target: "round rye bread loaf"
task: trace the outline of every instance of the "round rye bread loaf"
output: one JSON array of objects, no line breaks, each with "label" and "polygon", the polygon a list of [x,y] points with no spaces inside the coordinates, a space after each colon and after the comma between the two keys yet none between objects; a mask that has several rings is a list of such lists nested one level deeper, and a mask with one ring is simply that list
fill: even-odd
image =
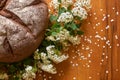
[{"label": "round rye bread loaf", "polygon": [[40,44],[44,37],[45,29],[47,28],[48,24],[48,11],[47,4],[42,0],[0,0],[0,62],[5,62],[7,63],[16,62],[24,59],[31,55],[37,48]]}]

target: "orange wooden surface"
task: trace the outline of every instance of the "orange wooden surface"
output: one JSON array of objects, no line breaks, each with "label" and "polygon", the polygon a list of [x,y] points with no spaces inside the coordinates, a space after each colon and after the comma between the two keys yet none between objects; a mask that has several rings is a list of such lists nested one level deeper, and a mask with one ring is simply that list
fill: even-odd
[{"label": "orange wooden surface", "polygon": [[[56,65],[58,72],[58,74],[54,75],[53,75],[43,72],[39,75],[39,80],[120,80],[120,46],[119,48],[120,40],[120,13],[120,0],[91,0],[92,8],[90,12],[89,13],[88,19],[83,23],[82,28],[85,33],[84,36],[81,37],[81,44],[78,46],[73,46],[69,49],[68,53],[70,56],[70,58],[68,60]],[[97,34],[101,36],[103,38],[95,38],[95,37]],[[107,40],[108,41],[110,41],[110,45],[106,45]],[[111,27],[108,29],[105,28],[109,25]],[[118,39],[115,38],[115,35],[119,36],[118,37]],[[92,43],[90,44],[89,42],[91,39]],[[49,3],[50,0],[45,0]],[[102,40],[100,39],[105,39],[106,37],[106,40]],[[105,49],[104,47],[105,45]]]}]

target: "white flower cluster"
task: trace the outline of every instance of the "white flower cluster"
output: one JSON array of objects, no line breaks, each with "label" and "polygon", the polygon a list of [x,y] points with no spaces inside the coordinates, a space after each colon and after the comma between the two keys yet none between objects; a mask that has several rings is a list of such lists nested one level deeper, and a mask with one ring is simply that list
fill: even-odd
[{"label": "white flower cluster", "polygon": [[68,30],[64,29],[61,30],[61,31],[54,36],[49,36],[45,39],[53,41],[58,41],[62,42],[69,38],[70,34]]},{"label": "white flower cluster", "polygon": [[34,53],[34,58],[35,60],[39,60],[40,58],[39,49],[37,49]]},{"label": "white flower cluster", "polygon": [[[48,58],[54,62],[57,63],[59,63],[67,59],[68,59],[69,56],[68,55],[64,55],[63,53],[63,55],[59,52],[61,51],[56,50],[54,45],[49,46],[47,48]],[[56,54],[56,52],[57,52],[57,53]]]},{"label": "white flower cluster", "polygon": [[74,4],[74,8],[72,10],[73,15],[81,18],[81,20],[82,20],[86,19],[88,14],[87,15],[87,11],[91,8],[90,2],[92,1],[90,0],[77,0]]},{"label": "white flower cluster", "polygon": [[41,59],[44,64],[50,64],[52,62],[48,59],[48,55],[45,53],[43,52],[39,55],[41,55]]},{"label": "white flower cluster", "polygon": [[72,15],[70,12],[66,12],[62,13],[61,14],[58,19],[57,21],[59,22],[63,22],[67,23],[72,21],[74,18],[73,16],[76,16],[81,18],[81,20],[82,20],[86,19],[88,14],[87,15],[87,11],[91,8],[91,3],[90,5],[91,1],[92,0],[74,0],[76,1],[70,0],[61,0],[61,4],[58,0],[52,0],[51,3],[52,7],[53,5],[55,9],[59,9],[58,8],[60,5],[60,3],[62,8],[63,6],[66,10],[70,5],[73,5],[73,9],[70,11],[72,11]]},{"label": "white flower cluster", "polygon": [[40,61],[37,63],[38,68],[42,69],[44,71],[48,72],[52,74],[56,74],[56,69],[51,63],[51,62],[48,57],[46,53],[42,52],[43,53],[39,53],[39,51],[37,49],[34,54],[34,59],[38,60],[42,60],[42,64]]},{"label": "white flower cluster", "polygon": [[44,64],[50,64],[51,63],[49,59],[48,61],[48,57],[47,54],[43,52],[39,53],[39,52],[38,48],[34,53],[34,59],[36,60],[40,60],[41,59]]},{"label": "white flower cluster", "polygon": [[85,7],[88,11],[91,7],[91,0],[76,0],[75,4],[74,2],[74,7]]},{"label": "white flower cluster", "polygon": [[64,41],[68,41],[67,40],[71,42],[73,45],[77,45],[80,44],[80,38],[77,36],[71,36],[68,30],[64,29],[62,30],[54,36],[48,36],[46,39],[53,41],[58,41],[58,40],[63,44],[65,45],[63,46],[69,46],[69,44],[68,44]]},{"label": "white flower cluster", "polygon": [[52,74],[56,74],[57,72],[55,67],[51,64],[46,64],[39,62],[38,63],[38,67],[44,71]]},{"label": "white flower cluster", "polygon": [[88,15],[86,10],[84,8],[80,7],[74,7],[72,10],[73,15],[81,18],[81,20],[87,19],[87,15]]},{"label": "white flower cluster", "polygon": [[58,0],[52,0],[50,4],[51,8],[53,6],[54,9],[58,9],[60,4]]},{"label": "white flower cluster", "polygon": [[7,73],[3,73],[2,75],[0,72],[0,80],[8,80],[8,76]]},{"label": "white flower cluster", "polygon": [[[52,0],[50,4],[52,8],[52,5],[56,11],[54,12],[59,12],[59,10],[58,9],[63,7],[67,10],[65,12],[63,9],[64,12],[56,16],[58,17],[57,22],[58,22],[63,26],[64,26],[64,23],[74,22],[75,17],[80,17],[82,21],[83,20],[86,19],[88,14],[87,15],[87,11],[91,8],[90,1],[91,0],[59,0],[61,1],[57,0]],[[55,45],[50,45],[46,47],[46,51],[45,53],[43,52],[38,51],[40,50],[36,50],[34,54],[34,60],[35,58],[38,62],[37,63],[38,68],[42,69],[42,70],[52,74],[56,74],[57,73],[56,69],[52,63],[52,61],[57,64],[58,63],[59,63],[67,59],[68,59],[69,56],[65,54],[63,54],[58,50],[56,49]],[[77,45],[80,44],[80,37],[78,35],[74,36],[72,36],[68,30],[63,27],[62,26],[60,29],[60,32],[55,35],[51,35],[46,37],[46,40],[49,41],[59,41],[61,45],[62,43],[63,48],[63,50],[65,46],[65,49],[67,49],[66,46],[67,48],[70,44],[71,42],[73,45]],[[28,79],[30,74],[32,76],[31,74],[32,72],[27,73],[29,71],[31,71],[31,67],[30,69],[26,69],[26,72],[24,75],[25,76],[24,79],[27,78],[26,76],[28,76]],[[69,6],[72,6],[70,7],[71,11],[69,10],[68,9]],[[33,78],[35,77],[33,77],[31,77]]]},{"label": "white flower cluster", "polygon": [[57,21],[59,22],[63,22],[67,23],[72,21],[73,19],[73,15],[69,12],[64,12],[66,13],[61,13],[61,14],[58,19]]},{"label": "white flower cluster", "polygon": [[69,41],[74,45],[79,45],[80,43],[80,37],[78,36],[73,37],[75,36],[71,36],[70,38],[69,36]]},{"label": "white flower cluster", "polygon": [[36,76],[36,74],[33,70],[32,66],[27,66],[25,69],[25,73],[23,73],[22,78],[25,80],[34,80]]},{"label": "white flower cluster", "polygon": [[[42,62],[38,62],[38,68],[40,68],[44,71],[48,72],[52,74],[56,74],[56,72],[57,72],[55,67],[52,65],[50,60],[51,60],[56,63],[59,63],[67,59],[68,57],[68,55],[64,55],[63,53],[63,55],[60,53],[61,52],[54,48],[56,47],[53,45],[49,45],[51,46],[46,47],[47,53],[41,52],[40,54],[38,50],[35,51],[34,55],[34,59],[41,60],[42,60]],[[27,68],[26,71],[28,71]],[[56,54],[56,52],[57,52],[57,53]]]},{"label": "white flower cluster", "polygon": [[66,8],[66,9],[75,2],[72,1],[74,0],[61,0],[62,7]]}]

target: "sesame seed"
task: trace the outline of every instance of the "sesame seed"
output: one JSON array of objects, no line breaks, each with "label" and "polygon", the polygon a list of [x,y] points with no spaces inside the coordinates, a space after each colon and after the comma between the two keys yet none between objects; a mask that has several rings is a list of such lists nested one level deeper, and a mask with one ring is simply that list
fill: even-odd
[{"label": "sesame seed", "polygon": [[90,77],[89,75],[89,79],[92,79],[91,75]]},{"label": "sesame seed", "polygon": [[88,54],[88,57],[91,57],[91,54]]},{"label": "sesame seed", "polygon": [[88,24],[91,24],[89,21]]},{"label": "sesame seed", "polygon": [[99,47],[101,45],[98,44],[97,46]]},{"label": "sesame seed", "polygon": [[96,20],[99,18],[95,17],[95,21]]},{"label": "sesame seed", "polygon": [[120,70],[116,69],[117,72]]},{"label": "sesame seed", "polygon": [[106,16],[106,14],[103,14],[103,16]]},{"label": "sesame seed", "polygon": [[101,40],[97,39],[98,42]]},{"label": "sesame seed", "polygon": [[109,40],[105,42],[107,43],[105,44],[110,45],[110,41]]},{"label": "sesame seed", "polygon": [[105,53],[102,53],[102,55],[105,55]]},{"label": "sesame seed", "polygon": [[103,30],[100,31],[103,32]]},{"label": "sesame seed", "polygon": [[91,52],[94,50],[90,49]]},{"label": "sesame seed", "polygon": [[106,37],[104,37],[104,40],[106,40]]},{"label": "sesame seed", "polygon": [[105,21],[105,19],[102,19],[102,21]]},{"label": "sesame seed", "polygon": [[96,27],[93,27],[93,29],[96,29]]},{"label": "sesame seed", "polygon": [[75,65],[78,66],[78,64]]},{"label": "sesame seed", "polygon": [[115,19],[111,19],[111,22],[115,21],[113,20]]},{"label": "sesame seed", "polygon": [[45,77],[43,80],[47,80]]},{"label": "sesame seed", "polygon": [[49,80],[50,79],[53,77],[49,76]]},{"label": "sesame seed", "polygon": [[43,75],[43,77],[46,77],[46,75]]},{"label": "sesame seed", "polygon": [[92,36],[89,37],[92,38]]},{"label": "sesame seed", "polygon": [[97,34],[98,34],[97,30],[96,33]]},{"label": "sesame seed", "polygon": [[72,64],[73,68],[75,65],[76,64]]},{"label": "sesame seed", "polygon": [[115,8],[116,7],[111,8],[114,10]]},{"label": "sesame seed", "polygon": [[108,17],[110,17],[109,13],[107,16]]},{"label": "sesame seed", "polygon": [[76,80],[76,77],[73,77],[73,80]]},{"label": "sesame seed", "polygon": [[105,46],[102,47],[105,48]]},{"label": "sesame seed", "polygon": [[119,12],[116,12],[116,15],[119,15]]},{"label": "sesame seed", "polygon": [[101,61],[102,62],[104,62],[103,58]]},{"label": "sesame seed", "polygon": [[99,64],[102,65],[102,63]]},{"label": "sesame seed", "polygon": [[107,24],[106,29],[109,29],[111,27],[108,25]]},{"label": "sesame seed", "polygon": [[86,48],[86,50],[89,50],[90,49],[88,45]]},{"label": "sesame seed", "polygon": [[99,26],[97,23],[96,26]]},{"label": "sesame seed", "polygon": [[108,72],[110,71],[106,70],[106,74],[110,73]]},{"label": "sesame seed", "polygon": [[98,25],[100,25],[100,22],[98,22]]},{"label": "sesame seed", "polygon": [[112,46],[108,47],[111,48],[112,48]]},{"label": "sesame seed", "polygon": [[89,16],[92,16],[92,14],[89,14]]},{"label": "sesame seed", "polygon": [[90,63],[91,63],[91,60],[87,61]]},{"label": "sesame seed", "polygon": [[96,15],[96,13],[92,13],[95,15]]},{"label": "sesame seed", "polygon": [[94,53],[92,52],[91,50],[90,54]]},{"label": "sesame seed", "polygon": [[62,73],[63,73],[63,70],[59,71]]},{"label": "sesame seed", "polygon": [[100,11],[103,11],[103,9],[100,9]]},{"label": "sesame seed", "polygon": [[97,75],[100,75],[100,73],[97,73]]},{"label": "sesame seed", "polygon": [[59,73],[58,76],[61,76],[61,73]]},{"label": "sesame seed", "polygon": [[120,45],[118,44],[117,45],[118,48]]},{"label": "sesame seed", "polygon": [[118,37],[119,36],[115,35],[115,39],[118,39]]},{"label": "sesame seed", "polygon": [[87,65],[88,69],[90,66],[91,65]]},{"label": "sesame seed", "polygon": [[106,59],[108,59],[108,56],[106,56]]}]

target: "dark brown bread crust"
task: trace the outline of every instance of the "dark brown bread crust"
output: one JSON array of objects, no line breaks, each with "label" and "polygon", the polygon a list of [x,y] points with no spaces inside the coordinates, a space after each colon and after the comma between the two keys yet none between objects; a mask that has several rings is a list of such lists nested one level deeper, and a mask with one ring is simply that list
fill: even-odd
[{"label": "dark brown bread crust", "polygon": [[48,20],[48,9],[46,3],[45,4],[44,0],[0,0],[0,62],[16,62],[22,60],[27,57],[31,55],[34,52],[41,42],[44,36],[45,30],[47,28]]}]

